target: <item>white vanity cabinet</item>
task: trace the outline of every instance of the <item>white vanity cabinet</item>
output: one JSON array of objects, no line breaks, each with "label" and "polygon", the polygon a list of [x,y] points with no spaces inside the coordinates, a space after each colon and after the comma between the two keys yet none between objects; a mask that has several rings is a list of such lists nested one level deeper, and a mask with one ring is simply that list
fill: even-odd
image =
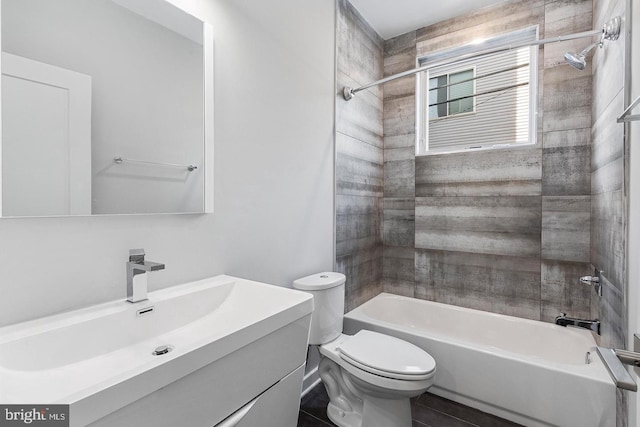
[{"label": "white vanity cabinet", "polygon": [[[149,299],[134,304],[120,300],[32,321],[0,328],[0,402],[11,404],[38,402],[45,404],[68,404],[70,426],[203,427],[223,426],[292,427],[296,425],[313,302],[309,294],[293,290],[228,276],[218,276],[148,293]],[[170,351],[157,352],[159,347]]]},{"label": "white vanity cabinet", "polygon": [[180,426],[189,427],[237,427],[295,427],[297,422],[310,316],[310,314],[258,340],[123,408],[91,424],[95,427],[134,425],[138,427]]}]

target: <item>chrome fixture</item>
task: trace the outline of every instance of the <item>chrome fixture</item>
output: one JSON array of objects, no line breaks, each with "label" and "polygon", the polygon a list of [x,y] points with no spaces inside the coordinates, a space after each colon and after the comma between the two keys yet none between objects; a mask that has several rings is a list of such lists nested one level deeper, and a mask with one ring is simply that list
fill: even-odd
[{"label": "chrome fixture", "polygon": [[603,47],[603,43],[604,42],[600,41],[592,44],[577,54],[572,52],[567,52],[563,55],[567,63],[576,69],[581,71],[586,68],[586,54],[595,47],[598,46],[601,48]]},{"label": "chrome fixture", "polygon": [[598,276],[583,276],[579,279],[581,284],[593,285],[598,295],[598,296],[602,296],[602,285],[600,281],[600,277]]},{"label": "chrome fixture", "polygon": [[568,317],[567,318],[566,313],[561,313],[561,315],[555,318],[555,324],[566,327],[567,326],[581,327],[582,328],[588,329],[600,335],[600,321],[596,319],[594,320],[587,320]]},{"label": "chrome fixture", "polygon": [[637,384],[623,365],[640,366],[640,353],[624,350],[599,347],[594,348],[602,361],[615,384],[619,388],[635,392],[637,391]]},{"label": "chrome fixture", "polygon": [[488,49],[469,53],[452,58],[433,62],[423,66],[395,74],[365,85],[356,88],[346,87],[342,88],[342,95],[344,99],[348,101],[352,99],[357,92],[401,78],[410,76],[430,69],[431,68],[448,64],[461,60],[470,59],[484,56],[489,54],[507,51],[528,46],[537,46],[600,35],[601,39],[613,41],[618,39],[620,33],[621,21],[621,17],[617,16],[606,22],[601,30],[594,30],[543,39],[532,42],[528,42],[516,43],[506,46]]},{"label": "chrome fixture", "polygon": [[593,286],[598,296],[602,296],[603,289],[602,288],[602,277],[603,271],[592,267],[595,274],[588,276],[583,276],[579,278],[580,283]]},{"label": "chrome fixture", "polygon": [[163,345],[156,348],[155,349],[151,354],[156,356],[166,354],[174,349],[173,348],[171,345]]},{"label": "chrome fixture", "polygon": [[147,300],[147,273],[164,269],[165,265],[160,263],[145,261],[145,254],[144,249],[132,249],[128,252],[130,253],[129,260],[126,264],[127,276],[127,301],[134,303]]},{"label": "chrome fixture", "polygon": [[187,165],[170,163],[149,161],[124,158],[120,156],[114,156],[114,163],[118,164],[122,164],[124,162],[145,164],[174,167],[182,168],[186,168],[190,172],[199,168],[193,164]]},{"label": "chrome fixture", "polygon": [[618,15],[603,25],[603,27],[600,40],[588,46],[579,53],[567,52],[564,57],[568,64],[579,70],[584,70],[586,66],[586,56],[591,50],[597,46],[602,49],[605,40],[614,41],[618,39],[620,34],[621,19]]},{"label": "chrome fixture", "polygon": [[640,103],[640,96],[638,96],[623,112],[617,120],[617,123],[621,123],[640,120],[640,115],[638,114],[630,115],[631,111],[634,107]]},{"label": "chrome fixture", "polygon": [[155,308],[154,306],[150,306],[136,311],[136,316],[138,317],[143,316],[147,314],[153,313]]}]

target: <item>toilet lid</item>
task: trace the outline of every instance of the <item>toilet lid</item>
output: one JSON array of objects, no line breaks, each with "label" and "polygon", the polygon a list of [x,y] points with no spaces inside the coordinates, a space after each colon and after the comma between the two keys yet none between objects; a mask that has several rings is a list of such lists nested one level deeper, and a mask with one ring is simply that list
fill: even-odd
[{"label": "toilet lid", "polygon": [[343,343],[338,348],[341,358],[355,366],[374,374],[398,379],[419,380],[429,378],[435,370],[436,365],[435,361],[427,352],[412,344],[394,337],[366,330],[361,330]]}]

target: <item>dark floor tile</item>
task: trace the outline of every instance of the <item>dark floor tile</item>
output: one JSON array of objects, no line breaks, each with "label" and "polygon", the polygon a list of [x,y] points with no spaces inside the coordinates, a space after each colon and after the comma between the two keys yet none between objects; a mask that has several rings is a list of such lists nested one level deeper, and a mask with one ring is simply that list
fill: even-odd
[{"label": "dark floor tile", "polygon": [[299,411],[299,415],[297,427],[335,427],[333,423],[328,423],[313,416],[303,411]]},{"label": "dark floor tile", "polygon": [[[413,420],[412,427],[522,427],[517,424],[466,406],[457,403],[429,393],[425,393],[419,397],[411,399],[412,416]],[[325,427],[334,425],[328,418],[326,411],[329,399],[323,384],[319,384],[302,398],[298,427]]]},{"label": "dark floor tile", "polygon": [[412,419],[429,427],[476,427],[476,425],[459,419],[425,406],[419,405],[412,405]]},{"label": "dark floor tile", "polygon": [[330,422],[326,412],[329,401],[329,398],[326,392],[324,385],[320,383],[310,391],[302,398],[300,408],[303,411],[317,418],[326,422]]},{"label": "dark floor tile", "polygon": [[429,393],[425,393],[412,403],[412,407],[423,406],[456,418],[481,427],[517,427],[521,425],[503,419],[498,417],[478,410]]}]

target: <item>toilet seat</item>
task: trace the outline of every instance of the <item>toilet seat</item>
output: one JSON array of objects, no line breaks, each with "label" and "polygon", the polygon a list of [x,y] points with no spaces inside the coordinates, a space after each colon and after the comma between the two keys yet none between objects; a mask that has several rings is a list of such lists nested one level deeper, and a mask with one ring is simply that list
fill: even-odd
[{"label": "toilet seat", "polygon": [[415,381],[425,380],[430,378],[435,374],[436,362],[429,354],[420,348],[403,340],[383,334],[366,330],[362,330],[339,344],[336,348],[339,352],[340,358],[349,364],[372,374],[392,379]]}]

